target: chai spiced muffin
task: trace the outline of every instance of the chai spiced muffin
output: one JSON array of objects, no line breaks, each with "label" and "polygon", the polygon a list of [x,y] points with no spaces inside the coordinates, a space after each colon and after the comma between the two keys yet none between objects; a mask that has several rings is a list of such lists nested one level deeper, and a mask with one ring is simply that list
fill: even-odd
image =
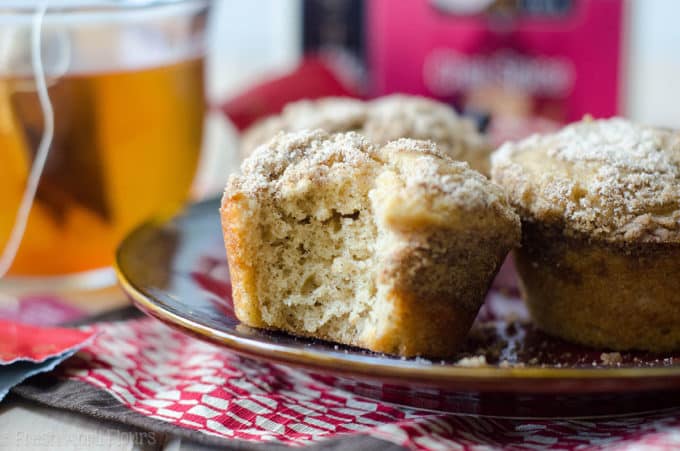
[{"label": "chai spiced muffin", "polygon": [[366,105],[363,101],[346,97],[328,97],[315,100],[302,100],[287,104],[279,115],[270,116],[258,121],[245,131],[241,139],[241,156],[246,159],[259,146],[267,142],[280,132],[322,129],[329,133],[343,132],[359,130],[363,127],[366,115]]},{"label": "chai spiced muffin", "polygon": [[489,166],[489,158],[492,148],[485,136],[479,133],[474,122],[457,114],[451,107],[443,103],[422,97],[396,94],[365,102],[348,98],[325,98],[318,100],[305,100],[288,104],[280,115],[267,118],[257,123],[247,130],[242,138],[241,151],[243,156],[248,157],[255,147],[264,143],[280,131],[296,131],[319,128],[331,133],[338,132],[355,131],[363,135],[376,144],[383,144],[401,138],[410,138],[434,141],[443,153],[455,160],[467,161],[472,168],[487,175]]},{"label": "chai spiced muffin", "polygon": [[522,245],[515,255],[524,295],[534,322],[546,332],[578,343],[617,350],[637,349],[661,352],[680,349],[680,132],[634,124],[624,119],[594,120],[586,118],[553,134],[532,136],[522,141],[503,145],[492,157],[492,178],[507,190],[511,203],[517,208],[522,220]]},{"label": "chai spiced muffin", "polygon": [[230,177],[222,200],[221,217],[231,275],[236,316],[248,326],[279,330],[403,356],[445,357],[454,354],[469,330],[493,278],[508,251],[519,242],[519,218],[509,206],[502,189],[463,163],[451,160],[429,142],[403,139],[380,146],[353,132],[332,135],[318,130],[278,134],[244,161],[241,174]]}]

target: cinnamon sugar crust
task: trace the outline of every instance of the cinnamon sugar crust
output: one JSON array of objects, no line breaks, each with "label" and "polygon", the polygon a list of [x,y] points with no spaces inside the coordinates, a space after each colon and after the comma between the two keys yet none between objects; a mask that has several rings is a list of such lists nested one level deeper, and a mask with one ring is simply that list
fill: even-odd
[{"label": "cinnamon sugar crust", "polygon": [[316,100],[303,100],[287,104],[279,115],[270,116],[257,122],[244,133],[241,140],[241,151],[243,158],[247,157],[259,146],[267,142],[280,132],[321,129],[331,133],[352,131],[361,129],[366,118],[366,107],[364,102],[355,99],[342,97],[328,97]]},{"label": "cinnamon sugar crust", "polygon": [[568,126],[556,133],[547,135],[535,135],[516,143],[506,143],[492,155],[492,178],[508,191],[511,201],[525,220],[560,225],[566,234],[617,243],[636,242],[680,243],[680,132],[640,125],[621,118],[607,120],[586,119]]},{"label": "cinnamon sugar crust", "polygon": [[257,146],[263,144],[280,131],[298,131],[308,129],[323,129],[329,133],[355,131],[363,135],[376,144],[384,144],[400,138],[408,138],[433,141],[443,153],[455,160],[467,161],[473,169],[488,175],[489,157],[492,148],[485,137],[477,131],[474,122],[459,115],[447,105],[427,98],[403,95],[391,95],[367,102],[346,98],[326,98],[312,101],[306,100],[292,103],[286,106],[280,115],[267,118],[257,123],[243,134],[241,149],[243,157],[249,156]]},{"label": "cinnamon sugar crust", "polygon": [[376,143],[384,143],[404,137],[435,142],[440,150],[454,160],[468,162],[472,168],[484,174],[489,173],[489,158],[492,148],[485,136],[478,132],[476,125],[472,120],[458,115],[449,105],[422,97],[396,94],[373,100],[369,105],[366,120],[360,132]]}]

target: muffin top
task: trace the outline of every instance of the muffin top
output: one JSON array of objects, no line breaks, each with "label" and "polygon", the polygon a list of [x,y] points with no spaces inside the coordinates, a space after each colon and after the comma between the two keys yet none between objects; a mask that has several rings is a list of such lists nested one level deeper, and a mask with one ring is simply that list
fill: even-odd
[{"label": "muffin top", "polygon": [[[500,227],[510,228],[510,238],[517,241],[519,232],[519,219],[508,203],[502,189],[477,172],[470,169],[467,163],[452,160],[431,142],[408,139],[400,139],[384,145],[373,144],[364,136],[354,132],[331,134],[321,130],[279,133],[273,139],[259,147],[242,163],[241,174],[231,176],[225,192],[226,197],[236,196],[288,198],[316,190],[323,184],[338,184],[339,179],[352,180],[363,188],[373,200],[380,216],[393,227],[404,230],[424,229],[431,226],[453,229],[471,226],[489,226],[494,233]],[[355,200],[347,198],[345,202],[350,209]]]},{"label": "muffin top", "polygon": [[519,142],[503,144],[491,157],[491,171],[493,180],[506,188],[511,202],[518,210],[523,220],[558,226],[568,235],[578,235],[609,242],[641,242],[680,243],[680,132],[636,124],[624,119],[595,120],[586,118],[553,134],[535,135]]},{"label": "muffin top", "polygon": [[250,155],[255,148],[268,141],[280,131],[292,131],[322,129],[330,133],[350,131],[360,129],[364,124],[366,112],[365,103],[359,100],[343,97],[328,97],[317,100],[303,100],[287,104],[279,115],[271,116],[257,122],[243,133],[241,144],[241,153],[244,158]]},{"label": "muffin top", "polygon": [[293,103],[286,106],[281,114],[262,120],[245,132],[241,146],[243,156],[247,158],[256,146],[264,143],[280,131],[294,131],[319,128],[331,133],[338,132],[355,131],[367,137],[376,144],[383,144],[401,138],[410,138],[435,141],[440,150],[452,158],[469,162],[472,168],[486,174],[488,173],[488,159],[491,148],[485,137],[478,132],[473,121],[460,116],[448,105],[423,97],[400,95],[392,95],[367,102],[346,98],[328,98],[312,101],[306,100]]},{"label": "muffin top", "polygon": [[422,97],[395,94],[377,99],[369,103],[366,119],[361,132],[374,142],[382,144],[404,137],[435,142],[440,150],[454,160],[467,161],[473,169],[488,175],[491,147],[484,136],[480,134],[474,122],[457,114],[451,107],[443,103]]}]

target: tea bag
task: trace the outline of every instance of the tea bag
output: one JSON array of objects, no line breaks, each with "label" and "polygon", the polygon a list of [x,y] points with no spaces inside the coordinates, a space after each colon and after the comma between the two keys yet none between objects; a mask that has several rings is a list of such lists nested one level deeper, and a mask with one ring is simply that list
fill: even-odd
[{"label": "tea bag", "polygon": [[[110,210],[106,199],[104,173],[99,150],[91,145],[96,142],[97,129],[95,119],[94,94],[84,80],[73,82],[62,79],[52,81],[48,89],[55,116],[55,129],[49,156],[40,183],[36,198],[49,212],[58,225],[65,222],[68,209],[77,206],[83,207],[106,220],[110,220]],[[12,104],[16,113],[20,117],[29,150],[38,148],[44,124],[41,110],[33,90],[27,90],[22,92],[15,92],[12,98]],[[30,156],[35,157],[34,150]]]},{"label": "tea bag", "polygon": [[[45,121],[43,135],[33,164],[27,178],[26,188],[16,211],[16,216],[0,257],[0,278],[4,277],[13,262],[24,234],[31,208],[48,153],[53,134],[54,117],[47,91],[40,49],[42,25],[43,19],[47,9],[47,0],[43,0],[36,8],[31,28],[30,39],[30,54],[39,100]],[[0,39],[4,43],[1,56],[5,71],[9,72],[7,67],[12,55],[12,45],[20,40],[16,38],[18,31],[7,27],[2,29],[5,39]],[[17,118],[11,114],[8,89],[6,89],[1,105],[5,114],[5,126],[18,130],[15,123]],[[19,135],[13,132],[7,132],[11,143],[19,143],[18,145],[8,144],[8,155],[13,155],[12,160],[21,161],[18,149],[25,148]],[[12,193],[4,193],[8,196]]]},{"label": "tea bag", "polygon": [[[94,120],[94,94],[87,82],[68,75],[72,61],[70,28],[66,25],[48,24],[43,25],[41,44],[46,83],[55,118],[55,128],[49,156],[42,175],[36,198],[38,202],[42,203],[58,223],[63,223],[69,205],[81,205],[107,220],[110,211],[106,205],[101,162],[97,150],[91,146],[95,141],[96,127]],[[38,99],[35,79],[21,76],[11,83],[10,105],[22,128],[14,133],[23,133],[29,155],[34,159],[44,130],[43,112]],[[21,35],[29,30],[24,30],[14,41],[12,68],[22,74],[30,73],[30,37]]]},{"label": "tea bag", "polygon": [[[109,215],[104,190],[101,163],[97,152],[88,145],[95,127],[87,121],[92,119],[92,96],[87,93],[76,95],[67,87],[61,88],[60,78],[68,72],[72,52],[67,28],[57,26],[43,27],[48,1],[36,2],[36,9],[31,26],[9,25],[0,29],[0,73],[6,80],[0,80],[0,155],[4,163],[0,169],[0,205],[5,213],[15,217],[13,224],[0,225],[0,278],[7,272],[18,250],[29,219],[29,213],[35,202],[40,204],[42,212],[47,212],[57,228],[64,222],[69,208],[79,205],[106,219]],[[49,98],[53,96],[54,108]],[[55,115],[58,119],[55,128]]]}]

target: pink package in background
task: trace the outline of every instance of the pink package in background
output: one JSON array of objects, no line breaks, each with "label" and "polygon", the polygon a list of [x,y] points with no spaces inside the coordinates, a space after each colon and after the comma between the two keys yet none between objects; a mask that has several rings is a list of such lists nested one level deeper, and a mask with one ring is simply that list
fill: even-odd
[{"label": "pink package in background", "polygon": [[520,1],[460,0],[373,0],[366,3],[366,43],[372,94],[377,96],[395,92],[402,92],[430,96],[452,103],[461,109],[489,113],[493,116],[540,116],[560,122],[577,120],[587,113],[599,118],[618,114],[622,105],[624,22],[623,0],[524,0]]}]

